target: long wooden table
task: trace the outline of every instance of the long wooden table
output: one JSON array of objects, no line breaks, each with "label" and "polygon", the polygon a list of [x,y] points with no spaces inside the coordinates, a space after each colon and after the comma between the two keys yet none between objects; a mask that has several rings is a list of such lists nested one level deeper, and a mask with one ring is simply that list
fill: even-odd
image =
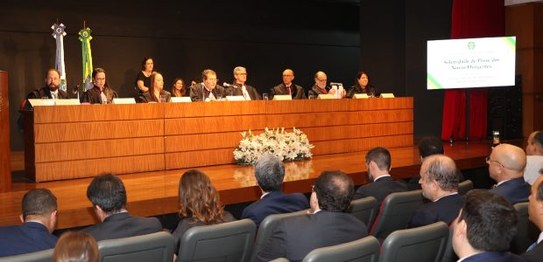
[{"label": "long wooden table", "polygon": [[[86,197],[86,189],[92,178],[82,178],[69,180],[38,183],[28,183],[14,182],[11,191],[0,193],[0,225],[11,225],[20,223],[18,216],[21,212],[21,199],[25,192],[32,188],[49,188],[58,197],[58,229],[65,229],[93,224],[98,222],[93,213],[90,202]],[[120,175],[127,189],[129,211],[135,215],[146,216],[174,213],[178,211],[178,184],[181,174],[188,169],[181,169]],[[285,182],[283,187],[285,192],[310,192],[314,180],[324,170],[340,170],[348,174],[357,185],[368,183],[364,160],[365,151],[361,152],[315,156],[312,160],[286,163],[286,173]],[[229,164],[198,168],[208,175],[217,189],[220,193],[223,204],[242,203],[259,199],[261,193],[254,179],[253,168]],[[485,158],[491,150],[487,143],[456,143],[452,146],[445,145],[445,154],[453,158],[460,169],[472,169],[486,166]],[[397,178],[408,178],[419,173],[420,161],[416,146],[411,146],[390,148],[392,159],[392,166],[391,175]]]},{"label": "long wooden table", "polygon": [[257,133],[266,128],[298,128],[306,133],[310,142],[316,146],[312,152],[315,156],[359,152],[375,146],[394,147],[412,146],[413,142],[413,98],[407,98],[275,101],[214,102],[113,105],[45,106],[35,107],[33,111],[25,112],[25,175],[34,181],[41,182],[89,177],[105,172],[120,174],[130,174],[142,172],[172,170],[184,168],[230,164],[234,163],[233,152],[241,138],[240,133],[250,129]]}]

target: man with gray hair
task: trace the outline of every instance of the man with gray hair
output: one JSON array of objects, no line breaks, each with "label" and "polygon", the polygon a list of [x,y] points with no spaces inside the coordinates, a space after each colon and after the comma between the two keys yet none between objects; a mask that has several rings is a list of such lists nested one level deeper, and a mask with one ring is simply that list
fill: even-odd
[{"label": "man with gray hair", "polygon": [[441,221],[450,224],[456,217],[464,204],[464,200],[458,193],[459,178],[454,160],[444,155],[432,155],[424,159],[421,166],[420,173],[421,178],[418,182],[421,184],[423,196],[432,202],[423,205],[414,213],[408,226],[411,227],[417,227],[426,225]]},{"label": "man with gray hair", "polygon": [[239,96],[243,96],[246,101],[251,100],[260,100],[261,98],[256,89],[250,85],[246,85],[247,77],[247,73],[246,68],[241,66],[236,66],[233,71],[234,81],[232,85],[227,86],[226,90],[227,95]]},{"label": "man with gray hair", "polygon": [[285,170],[282,162],[276,157],[270,154],[266,154],[257,160],[255,167],[255,176],[262,193],[261,199],[253,203],[248,206],[243,210],[241,218],[249,218],[254,221],[257,226],[263,221],[266,216],[273,214],[288,213],[310,208],[307,198],[304,195],[299,193],[287,194],[283,193],[281,189],[285,173]]},{"label": "man with gray hair", "polygon": [[56,227],[57,215],[57,199],[50,190],[43,188],[38,189],[33,189],[29,191],[23,196],[22,205],[22,213],[20,218],[23,223],[22,225],[0,227],[0,257],[17,255],[39,251],[54,248],[58,238],[52,234]]}]

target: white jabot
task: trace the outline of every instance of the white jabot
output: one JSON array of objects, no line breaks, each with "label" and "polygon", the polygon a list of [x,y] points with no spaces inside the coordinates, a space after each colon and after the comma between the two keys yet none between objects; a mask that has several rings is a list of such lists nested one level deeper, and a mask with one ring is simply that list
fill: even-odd
[{"label": "white jabot", "polygon": [[251,100],[250,95],[249,95],[245,85],[242,85],[242,90],[243,96],[245,99],[246,100]]}]

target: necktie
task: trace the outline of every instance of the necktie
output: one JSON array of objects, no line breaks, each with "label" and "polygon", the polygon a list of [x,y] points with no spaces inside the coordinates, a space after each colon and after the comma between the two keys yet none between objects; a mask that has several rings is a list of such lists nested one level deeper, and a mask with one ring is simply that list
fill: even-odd
[{"label": "necktie", "polygon": [[288,93],[290,95],[292,95],[291,91],[291,87],[289,87],[291,86],[287,87]]},{"label": "necktie", "polygon": [[57,99],[57,94],[52,92],[51,91],[51,95],[52,99]]},{"label": "necktie", "polygon": [[527,248],[526,252],[533,250],[537,245],[537,241],[533,243]]}]

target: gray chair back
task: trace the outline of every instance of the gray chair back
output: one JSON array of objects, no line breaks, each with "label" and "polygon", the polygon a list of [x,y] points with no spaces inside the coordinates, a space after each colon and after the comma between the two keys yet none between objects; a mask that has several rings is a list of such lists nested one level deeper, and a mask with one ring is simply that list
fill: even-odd
[{"label": "gray chair back", "polygon": [[138,236],[106,240],[98,241],[98,247],[100,254],[100,262],[127,262],[131,261],[168,262],[173,261],[174,240],[172,234],[162,231],[154,233]]},{"label": "gray chair back", "polygon": [[256,256],[257,253],[261,251],[268,240],[271,236],[275,228],[278,224],[280,220],[289,217],[303,215],[308,213],[308,209],[295,212],[269,215],[260,223],[254,247],[251,258],[252,261]]},{"label": "gray chair back", "polygon": [[474,185],[472,181],[470,180],[465,180],[461,182],[460,182],[458,186],[458,192],[460,195],[464,195],[469,191],[474,188]]},{"label": "gray chair back", "polygon": [[378,203],[376,199],[371,196],[367,197],[353,200],[348,208],[348,212],[352,214],[361,221],[370,229],[376,216],[378,211]]},{"label": "gray chair back", "polygon": [[449,227],[449,234],[448,239],[444,252],[441,262],[454,262],[458,261],[459,258],[458,257],[455,253],[452,246],[452,240],[454,228],[454,223],[450,223],[452,224]]},{"label": "gray chair back", "polygon": [[46,249],[48,250],[39,251],[25,254],[17,255],[13,256],[3,257],[0,258],[0,262],[51,262],[52,260],[53,253],[54,249]]},{"label": "gray chair back", "polygon": [[449,229],[446,223],[440,221],[429,225],[413,228],[394,231],[386,238],[382,245],[380,260],[378,261],[387,262],[401,262],[424,261],[431,261],[440,262],[448,240],[449,233]]},{"label": "gray chair back", "polygon": [[337,245],[319,248],[315,249],[304,257],[303,262],[327,262],[331,261],[338,262],[378,262],[380,249],[379,241],[374,236],[367,236],[367,237],[357,240]]},{"label": "gray chair back", "polygon": [[540,230],[529,220],[528,215],[528,206],[529,202],[521,202],[513,205],[518,215],[517,234],[512,240],[510,249],[512,253],[520,254],[524,253],[530,245],[536,241],[538,237]]},{"label": "gray chair back", "polygon": [[252,220],[248,219],[212,225],[201,226],[193,227],[187,230],[181,239],[178,261],[188,262],[189,261],[209,261],[238,262],[249,261],[253,247],[256,231],[256,226]]},{"label": "gray chair back", "polygon": [[414,191],[398,192],[392,193],[387,196],[381,205],[381,209],[371,229],[370,234],[374,236],[381,241],[387,237],[393,231],[406,228],[413,214],[423,203],[422,190],[412,190]]}]

